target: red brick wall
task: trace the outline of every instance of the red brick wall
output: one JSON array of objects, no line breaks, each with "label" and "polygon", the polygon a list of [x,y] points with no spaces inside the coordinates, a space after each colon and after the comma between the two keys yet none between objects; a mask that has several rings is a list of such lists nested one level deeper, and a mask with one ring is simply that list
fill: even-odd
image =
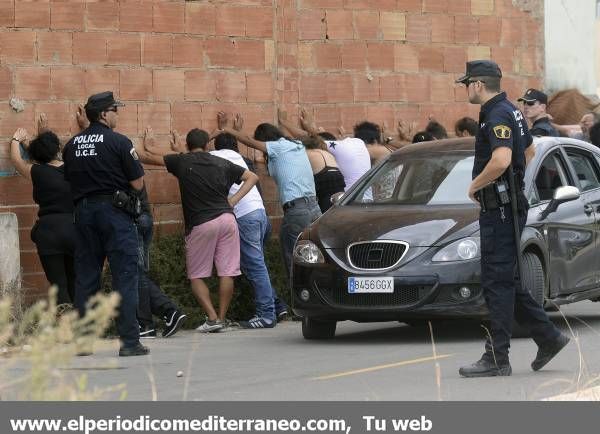
[{"label": "red brick wall", "polygon": [[[148,124],[164,142],[171,128],[183,133],[193,126],[213,129],[217,110],[241,111],[249,130],[262,121],[274,121],[277,107],[283,107],[296,116],[300,104],[312,110],[322,126],[330,130],[342,125],[349,130],[355,122],[366,119],[391,125],[400,119],[417,121],[422,128],[428,115],[432,114],[451,130],[454,121],[464,115],[476,116],[477,108],[466,103],[464,90],[453,84],[468,59],[494,58],[505,73],[504,86],[513,100],[528,86],[539,85],[543,72],[543,13],[540,1],[484,0],[330,0],[162,1],[0,0],[0,170],[10,170],[7,142],[16,128],[23,126],[32,130],[36,113],[47,112],[52,127],[64,140],[77,131],[73,114],[77,105],[91,93],[111,89],[128,105],[120,114],[119,130],[137,141]],[[17,212],[21,229],[22,263],[26,288],[45,288],[45,279],[29,235],[37,211],[31,200],[31,185],[19,176],[0,177],[0,210]],[[147,181],[159,234],[180,229],[181,213],[175,179],[161,170],[147,170]],[[281,212],[272,180],[263,177],[262,183],[269,212],[276,223]],[[7,101],[13,96],[25,100],[25,111],[18,114],[11,110]]]}]

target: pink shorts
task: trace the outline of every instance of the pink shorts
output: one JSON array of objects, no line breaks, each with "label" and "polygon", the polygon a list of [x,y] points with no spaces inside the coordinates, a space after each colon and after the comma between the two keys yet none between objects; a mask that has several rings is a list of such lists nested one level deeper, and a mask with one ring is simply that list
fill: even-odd
[{"label": "pink shorts", "polygon": [[234,276],[240,275],[240,244],[238,227],[234,214],[224,213],[216,218],[194,227],[189,235],[185,236],[187,274],[189,279],[209,278],[212,274],[213,261],[219,277]]}]

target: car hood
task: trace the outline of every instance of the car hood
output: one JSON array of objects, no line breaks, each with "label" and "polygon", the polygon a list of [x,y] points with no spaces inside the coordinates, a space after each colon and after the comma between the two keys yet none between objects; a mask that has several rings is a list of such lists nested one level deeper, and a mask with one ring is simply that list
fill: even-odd
[{"label": "car hood", "polygon": [[395,240],[404,241],[415,247],[431,247],[470,235],[478,229],[478,208],[470,205],[440,206],[349,205],[333,207],[311,226],[311,239],[317,240],[325,249],[344,248],[352,242],[374,240]]}]

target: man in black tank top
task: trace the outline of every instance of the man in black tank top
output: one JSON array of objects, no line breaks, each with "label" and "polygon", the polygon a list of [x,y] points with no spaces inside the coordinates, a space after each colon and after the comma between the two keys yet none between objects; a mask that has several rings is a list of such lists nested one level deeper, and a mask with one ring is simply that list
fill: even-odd
[{"label": "man in black tank top", "polygon": [[75,305],[83,317],[88,299],[100,290],[100,280],[105,257],[109,260],[112,276],[113,287],[121,296],[117,326],[122,343],[119,356],[147,355],[150,351],[139,343],[139,327],[136,315],[138,304],[138,242],[136,226],[132,216],[113,205],[113,195],[119,190],[136,196],[142,188],[144,172],[132,143],[127,137],[113,131],[117,123],[119,107],[124,105],[114,99],[111,91],[90,96],[85,107],[86,115],[90,121],[90,126],[69,140],[64,149],[65,177],[70,183],[75,207],[74,218],[77,230],[77,250],[75,262],[76,275],[75,292]]}]

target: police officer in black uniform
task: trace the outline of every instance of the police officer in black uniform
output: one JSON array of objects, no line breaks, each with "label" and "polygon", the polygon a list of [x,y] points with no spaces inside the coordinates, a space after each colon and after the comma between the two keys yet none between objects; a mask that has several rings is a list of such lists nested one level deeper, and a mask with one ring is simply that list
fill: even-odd
[{"label": "police officer in black uniform", "polygon": [[114,99],[112,91],[90,96],[84,109],[91,125],[69,140],[63,152],[66,179],[70,182],[75,208],[74,214],[77,233],[77,252],[75,260],[76,281],[75,286],[75,304],[82,317],[85,313],[87,300],[100,290],[101,275],[104,262],[107,256],[111,268],[113,288],[121,295],[117,325],[122,344],[119,352],[119,356],[133,356],[149,354],[149,350],[139,343],[139,327],[136,317],[138,302],[138,240],[135,222],[136,207],[139,203],[139,192],[143,186],[143,170],[131,141],[126,137],[113,131],[117,123],[119,107],[124,105]]},{"label": "police officer in black uniform", "polygon": [[518,101],[524,103],[524,108],[523,112],[525,116],[531,123],[530,133],[534,136],[547,136],[558,137],[559,135],[558,131],[553,127],[547,114],[546,109],[548,99],[547,95],[543,92],[533,88],[529,88],[525,93]]},{"label": "police officer in black uniform", "polygon": [[[515,279],[517,252],[513,224],[518,224],[520,234],[526,222],[528,205],[522,191],[525,166],[535,152],[528,128],[521,112],[508,100],[505,93],[500,91],[501,71],[497,64],[491,61],[480,60],[467,62],[465,75],[457,80],[466,86],[470,103],[482,105],[479,120],[480,128],[476,137],[473,179],[468,192],[470,198],[481,205],[479,222],[481,235],[481,283],[489,314],[488,338],[482,358],[472,365],[460,368],[459,375],[467,377],[502,376],[511,375],[512,371],[509,361],[509,350],[513,319],[529,330],[538,347],[538,353],[531,365],[533,370],[538,370],[550,361],[569,341],[551,322],[543,309]],[[507,179],[511,162],[515,172],[516,193],[518,208],[518,221],[514,222],[510,203],[506,203],[506,195],[501,195],[508,184]]]}]

